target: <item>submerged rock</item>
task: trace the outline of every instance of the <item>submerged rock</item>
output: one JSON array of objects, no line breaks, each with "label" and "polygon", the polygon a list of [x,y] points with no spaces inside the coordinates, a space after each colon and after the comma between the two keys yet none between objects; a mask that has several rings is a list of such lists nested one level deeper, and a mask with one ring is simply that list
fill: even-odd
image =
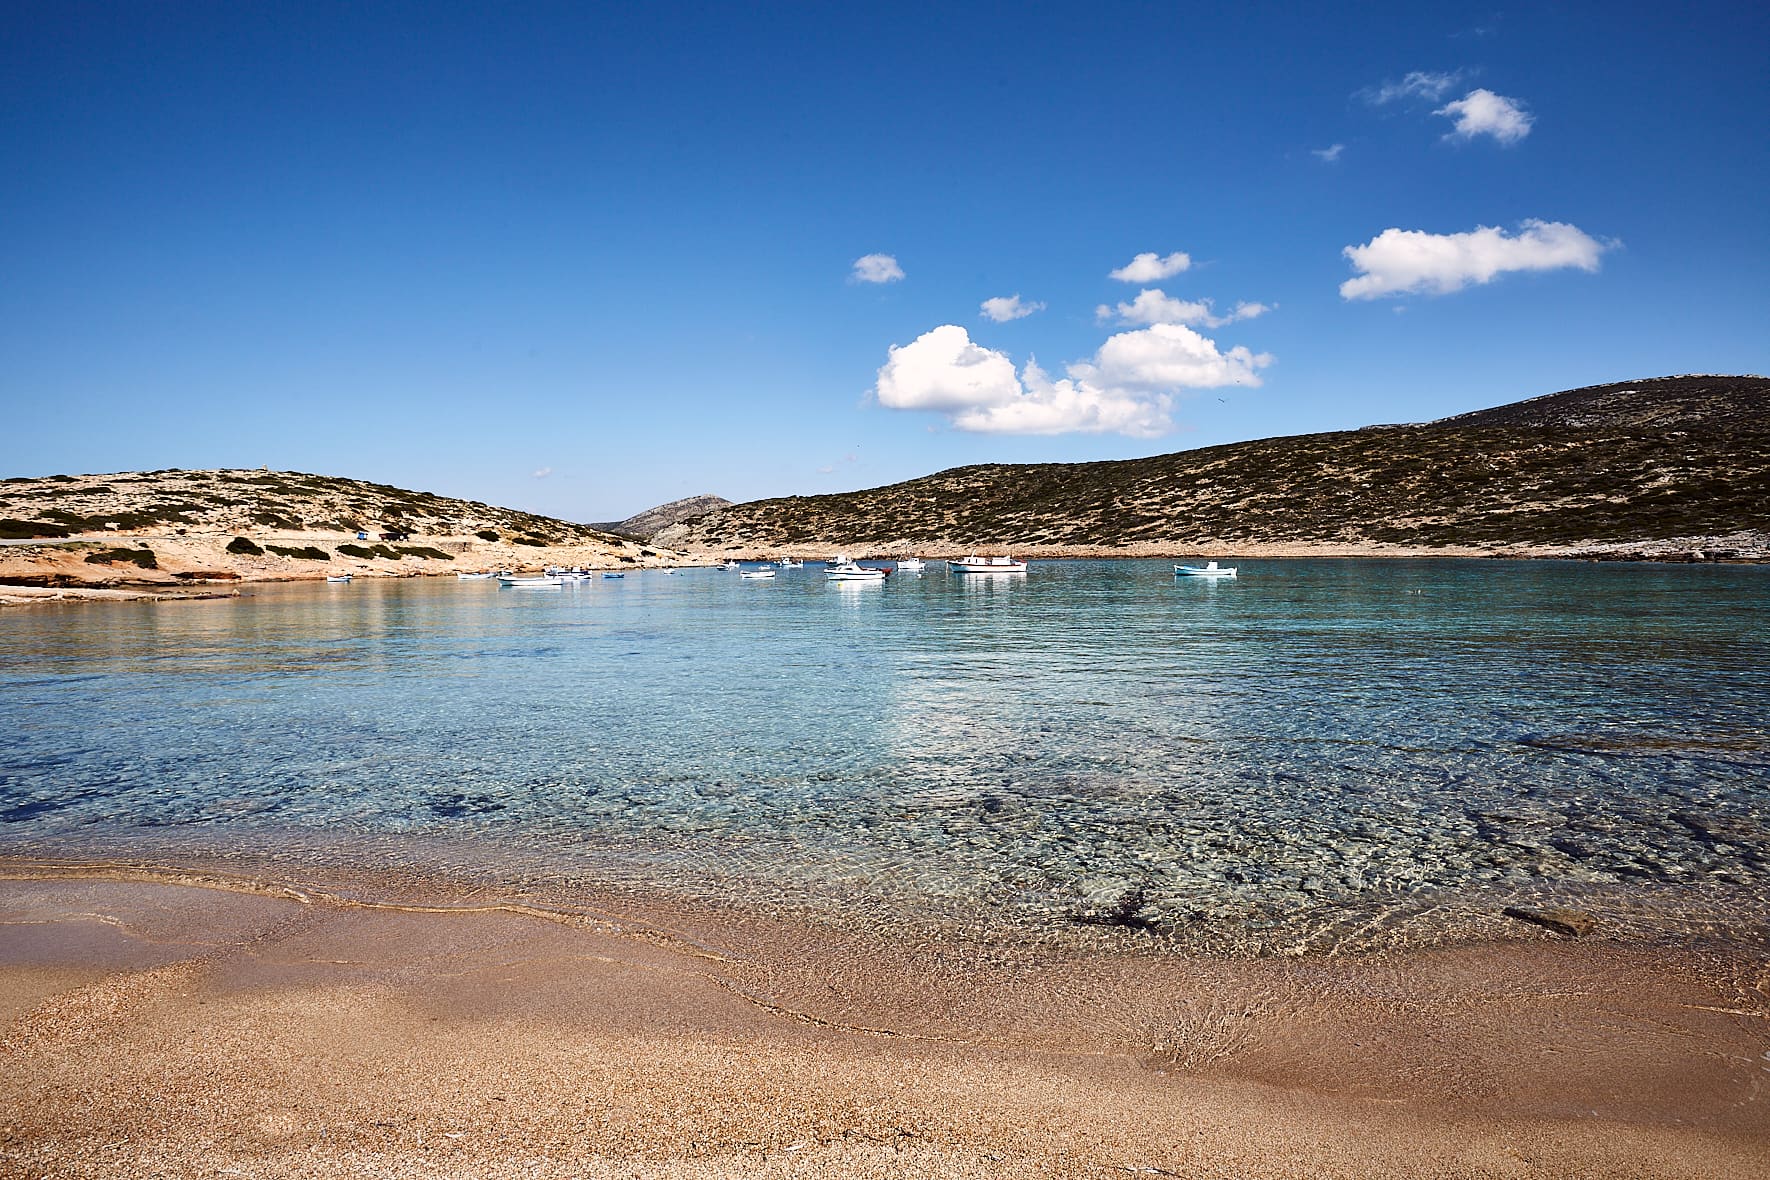
[{"label": "submerged rock", "polygon": [[1568,937],[1579,937],[1590,933],[1596,928],[1597,920],[1591,915],[1581,911],[1562,909],[1543,909],[1513,906],[1505,908],[1502,912],[1505,916],[1536,925]]}]

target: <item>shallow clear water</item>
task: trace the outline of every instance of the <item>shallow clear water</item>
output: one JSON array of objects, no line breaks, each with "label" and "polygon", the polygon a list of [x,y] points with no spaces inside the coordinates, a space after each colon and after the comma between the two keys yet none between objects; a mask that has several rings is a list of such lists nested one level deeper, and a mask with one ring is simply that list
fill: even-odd
[{"label": "shallow clear water", "polygon": [[255,587],[242,600],[24,609],[0,615],[0,854],[230,853],[344,863],[368,858],[469,875],[515,891],[643,881],[704,896],[791,903],[841,915],[938,914],[1016,936],[1060,928],[1116,928],[1199,946],[1324,949],[1459,937],[1503,901],[1600,900],[1641,928],[1712,932],[1714,914],[1742,938],[1770,895],[1770,568],[1449,561],[1242,561],[1237,581],[1174,580],[1169,562],[1036,562],[1026,576],[895,575],[885,584],[826,584],[819,564],[762,583],[715,571],[646,571],[560,590],[522,591],[449,579]]}]

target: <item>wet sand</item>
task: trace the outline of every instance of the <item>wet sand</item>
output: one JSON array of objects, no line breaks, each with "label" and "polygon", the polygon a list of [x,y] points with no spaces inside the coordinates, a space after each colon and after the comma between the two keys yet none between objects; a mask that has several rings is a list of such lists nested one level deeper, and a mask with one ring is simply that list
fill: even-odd
[{"label": "wet sand", "polygon": [[442,888],[312,890],[193,874],[0,864],[0,1174],[27,1176],[634,1176],[1743,1177],[1770,1174],[1770,967],[1750,950],[1637,947],[1522,928],[1518,939],[1438,951],[1334,959],[1220,960],[1148,953],[1130,931],[1118,948],[1065,952],[859,932],[797,919],[627,896],[585,897],[572,915],[505,905]]}]

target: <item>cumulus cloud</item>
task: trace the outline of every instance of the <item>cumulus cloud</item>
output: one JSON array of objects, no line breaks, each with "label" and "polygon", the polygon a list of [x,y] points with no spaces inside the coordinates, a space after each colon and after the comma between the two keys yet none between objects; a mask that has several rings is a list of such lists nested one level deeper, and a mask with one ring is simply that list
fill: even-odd
[{"label": "cumulus cloud", "polygon": [[1191,264],[1190,256],[1182,252],[1171,253],[1164,257],[1152,252],[1138,253],[1130,263],[1109,273],[1110,278],[1123,282],[1144,283],[1163,280],[1188,270]]},{"label": "cumulus cloud", "polygon": [[1598,270],[1600,255],[1616,243],[1598,241],[1571,224],[1526,220],[1517,235],[1509,235],[1504,229],[1484,226],[1462,233],[1438,234],[1389,228],[1364,245],[1345,247],[1342,252],[1359,274],[1340,285],[1340,295],[1349,300],[1422,292],[1443,295],[1472,284],[1484,284],[1507,272],[1575,268],[1590,272]]},{"label": "cumulus cloud", "polygon": [[550,466],[544,466],[532,472],[531,477],[537,479],[543,479],[551,475],[553,470]]},{"label": "cumulus cloud", "polygon": [[1181,324],[1156,324],[1144,329],[1116,334],[1103,343],[1092,361],[1068,365],[1068,374],[1077,381],[1097,383],[1108,389],[1154,392],[1184,388],[1214,388],[1229,385],[1259,385],[1256,371],[1272,362],[1270,354],[1255,354],[1241,345],[1221,353],[1214,342]]},{"label": "cumulus cloud", "polygon": [[1335,143],[1325,149],[1311,149],[1311,154],[1323,161],[1331,163],[1337,161],[1343,152],[1345,145],[1341,143]]},{"label": "cumulus cloud", "polygon": [[982,314],[994,322],[1001,323],[1026,317],[1045,309],[1046,304],[1042,302],[1024,302],[1018,293],[1010,297],[996,297],[985,300],[981,305]]},{"label": "cumulus cloud", "polygon": [[1174,298],[1159,289],[1144,289],[1133,301],[1118,303],[1115,308],[1103,304],[1096,307],[1096,318],[1101,321],[1115,320],[1129,324],[1203,324],[1210,327],[1220,327],[1238,320],[1251,319],[1271,310],[1270,306],[1254,302],[1240,302],[1230,313],[1220,316],[1215,313],[1210,299],[1191,301]]},{"label": "cumulus cloud", "polygon": [[854,262],[851,274],[851,282],[883,284],[901,280],[906,277],[894,255],[875,253],[863,256]]},{"label": "cumulus cloud", "polygon": [[1445,137],[1468,140],[1480,135],[1490,135],[1501,144],[1512,144],[1528,135],[1533,124],[1533,118],[1518,100],[1498,95],[1483,88],[1478,88],[1438,109],[1433,113],[1454,119],[1456,125]]},{"label": "cumulus cloud", "polygon": [[1382,105],[1406,99],[1419,99],[1436,102],[1444,96],[1460,79],[1461,73],[1445,73],[1422,71],[1408,72],[1399,82],[1390,81],[1376,87],[1366,89],[1360,92],[1369,105]]},{"label": "cumulus cloud", "polygon": [[958,325],[941,325],[904,346],[892,346],[874,388],[880,404],[895,409],[932,410],[946,414],[958,430],[1013,434],[1118,433],[1136,437],[1156,437],[1172,429],[1171,408],[1178,390],[1235,384],[1259,385],[1256,372],[1273,358],[1238,347],[1222,353],[1213,342],[1182,325],[1160,324],[1111,336],[1091,360],[1068,365],[1066,378],[1054,379],[1031,359],[1018,373],[1008,355],[979,345]]}]

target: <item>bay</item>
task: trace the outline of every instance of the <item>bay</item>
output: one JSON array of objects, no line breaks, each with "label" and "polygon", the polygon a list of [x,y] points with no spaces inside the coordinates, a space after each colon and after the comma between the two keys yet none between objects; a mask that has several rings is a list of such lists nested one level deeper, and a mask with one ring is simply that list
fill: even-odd
[{"label": "bay", "polygon": [[1506,905],[1581,905],[1625,937],[1761,941],[1770,888],[1770,570],[1742,567],[1391,559],[1241,561],[1237,580],[1175,579],[1167,561],[1036,561],[1026,575],[895,575],[882,584],[826,583],[819,563],[762,582],[714,570],[646,571],[539,592],[441,578],[251,586],[240,600],[36,608],[0,614],[0,855],[242,858],[273,867],[378,863],[472,879],[501,892],[568,897],[576,887],[652,888],[739,904],[794,907],[833,922],[957,924],[993,938],[1138,938],[1157,948],[1328,953],[1491,936]]}]

